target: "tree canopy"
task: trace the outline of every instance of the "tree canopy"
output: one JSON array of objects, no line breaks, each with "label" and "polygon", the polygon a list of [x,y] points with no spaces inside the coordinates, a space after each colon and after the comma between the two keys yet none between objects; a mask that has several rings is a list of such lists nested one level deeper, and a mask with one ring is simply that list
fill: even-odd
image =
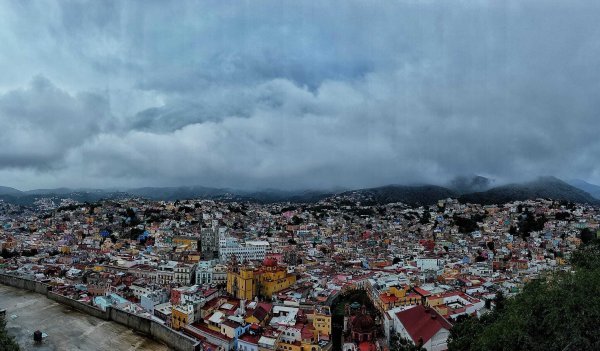
[{"label": "tree canopy", "polygon": [[19,347],[18,345],[12,336],[8,335],[8,334],[5,328],[6,324],[5,320],[2,318],[0,318],[0,350],[7,351],[19,351]]},{"label": "tree canopy", "polygon": [[479,318],[469,317],[457,323],[451,331],[448,343],[449,351],[476,350],[502,350],[506,351],[517,350],[555,350],[559,351],[578,350],[600,350],[600,331],[597,327],[597,323],[600,319],[600,241],[593,240],[576,251],[571,261],[575,271],[569,272],[562,271],[550,273],[526,284],[522,292],[514,297],[502,301],[502,306]]},{"label": "tree canopy", "polygon": [[390,338],[390,351],[424,351],[425,349],[420,345],[415,345],[412,341],[402,337],[398,333],[393,333]]}]

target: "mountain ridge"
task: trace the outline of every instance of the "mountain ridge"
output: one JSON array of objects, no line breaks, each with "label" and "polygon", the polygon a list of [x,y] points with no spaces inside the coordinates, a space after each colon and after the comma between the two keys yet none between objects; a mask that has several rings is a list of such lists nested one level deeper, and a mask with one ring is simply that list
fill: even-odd
[{"label": "mountain ridge", "polygon": [[[266,203],[291,202],[315,202],[334,196],[354,196],[360,199],[382,204],[397,202],[402,202],[413,205],[430,205],[447,198],[455,198],[462,202],[489,204],[539,198],[546,198],[599,205],[600,201],[591,194],[580,188],[554,177],[540,177],[533,181],[490,187],[491,181],[485,177],[475,176],[471,178],[462,178],[457,181],[448,183],[454,187],[427,184],[417,185],[404,185],[394,184],[354,190],[292,190],[264,189],[252,191],[227,188],[214,188],[201,186],[159,187],[142,187],[118,190],[100,189],[75,189],[63,188],[22,191],[7,187],[0,187],[0,200],[21,205],[32,205],[38,197],[72,198],[82,202],[90,202],[108,199],[139,197],[154,200],[168,200],[207,199],[226,201],[232,201]],[[485,189],[487,190],[464,192],[468,189]]]},{"label": "mountain ridge", "polygon": [[0,186],[0,195],[18,195],[23,193],[23,192],[17,189],[10,187]]},{"label": "mountain ridge", "polygon": [[549,176],[545,176],[529,182],[508,184],[492,188],[486,191],[461,195],[458,201],[487,204],[502,203],[513,201],[540,198],[547,198],[557,200],[563,200],[573,202],[594,204],[599,205],[600,201],[588,193],[561,180],[555,177]]},{"label": "mountain ridge", "polygon": [[595,198],[600,200],[600,186],[584,181],[580,179],[571,179],[573,180],[568,180],[567,183],[575,187],[587,192]]},{"label": "mountain ridge", "polygon": [[458,176],[451,180],[446,186],[446,187],[459,194],[465,194],[469,193],[485,191],[490,189],[494,180],[483,176],[477,175],[471,175],[469,176]]},{"label": "mountain ridge", "polygon": [[346,196],[355,195],[362,197],[366,200],[370,200],[379,203],[387,203],[402,202],[413,205],[430,205],[442,199],[456,197],[458,194],[450,189],[436,185],[386,185],[386,186],[349,191],[341,194]]}]

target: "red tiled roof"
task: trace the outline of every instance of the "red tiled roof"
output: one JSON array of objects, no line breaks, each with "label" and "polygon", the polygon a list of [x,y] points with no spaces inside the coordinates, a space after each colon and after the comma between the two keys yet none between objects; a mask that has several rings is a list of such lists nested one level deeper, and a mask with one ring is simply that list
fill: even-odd
[{"label": "red tiled roof", "polygon": [[371,342],[370,342],[365,341],[360,343],[359,348],[360,351],[374,351],[376,350],[376,346]]},{"label": "red tiled roof", "polygon": [[427,296],[431,295],[431,292],[428,291],[419,287],[415,287],[414,290],[416,292],[420,295],[423,296]]},{"label": "red tiled roof", "polygon": [[260,335],[243,334],[243,335],[239,337],[239,340],[241,340],[248,343],[254,344],[258,344],[258,341],[260,337]]},{"label": "red tiled roof", "polygon": [[234,321],[230,320],[225,320],[222,324],[231,328],[235,328],[234,329],[240,326],[240,324]]},{"label": "red tiled roof", "polygon": [[191,326],[203,332],[210,334],[215,337],[222,340],[231,341],[232,339],[221,333],[213,330],[209,328],[204,324],[203,324],[199,322],[191,324]]},{"label": "red tiled roof", "polygon": [[209,351],[218,350],[220,347],[217,345],[212,344],[206,341],[203,341],[203,344],[204,348],[202,348],[206,351]]},{"label": "red tiled roof", "polygon": [[254,310],[252,314],[257,320],[261,322],[265,320],[265,319],[268,315],[268,312],[261,306],[260,306]]},{"label": "red tiled roof", "polygon": [[204,291],[203,292],[203,296],[206,297],[210,296],[212,294],[217,291],[217,289],[211,288],[212,289],[208,289]]},{"label": "red tiled roof", "polygon": [[302,338],[305,339],[309,339],[313,337],[314,327],[313,329],[312,325],[305,325],[303,329],[302,327],[301,334]]},{"label": "red tiled roof", "polygon": [[210,309],[208,308],[216,307],[216,306],[220,301],[220,299],[219,298],[215,298],[213,299],[212,299],[207,302],[206,303],[203,308],[205,310]]},{"label": "red tiled roof", "polygon": [[427,343],[439,330],[444,329],[450,330],[453,326],[433,309],[427,309],[421,305],[396,313],[396,315],[415,343],[417,343],[421,337],[424,343]]},{"label": "red tiled roof", "polygon": [[385,302],[383,303],[388,303],[397,301],[399,299],[394,295],[389,295],[386,293],[381,293],[379,297],[381,301]]},{"label": "red tiled roof", "polygon": [[259,302],[257,306],[263,308],[266,312],[270,312],[272,309],[273,305],[270,303],[263,302]]}]

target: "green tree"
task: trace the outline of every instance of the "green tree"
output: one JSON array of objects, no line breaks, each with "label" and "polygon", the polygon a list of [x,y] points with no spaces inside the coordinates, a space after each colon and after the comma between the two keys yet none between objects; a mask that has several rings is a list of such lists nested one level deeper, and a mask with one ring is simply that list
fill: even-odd
[{"label": "green tree", "polygon": [[448,343],[449,350],[472,350],[476,341],[475,336],[480,335],[486,327],[492,324],[497,319],[496,312],[492,312],[485,314],[480,318],[470,316],[462,317],[453,327],[450,331],[449,340],[449,345]]},{"label": "green tree", "polygon": [[586,244],[590,243],[595,237],[595,233],[591,230],[589,228],[585,228],[580,231],[580,237],[583,243]]},{"label": "green tree", "polygon": [[574,252],[571,258],[571,263],[576,267],[580,269],[585,269],[589,270],[600,269],[600,239],[594,239],[587,243],[588,244],[583,244],[578,250]]},{"label": "green tree", "polygon": [[20,350],[19,346],[16,342],[12,336],[8,335],[8,334],[5,328],[6,327],[6,323],[4,319],[0,317],[0,350],[7,351],[18,351]]},{"label": "green tree", "polygon": [[430,223],[431,216],[430,212],[428,208],[426,208],[422,214],[422,215],[419,221],[421,225],[422,224],[426,224]]},{"label": "green tree", "polygon": [[303,219],[295,215],[294,215],[291,220],[291,224],[294,225],[299,225],[303,223],[304,222]]},{"label": "green tree", "polygon": [[574,272],[560,272],[550,273],[526,284],[521,293],[512,298],[507,299],[497,296],[496,309],[480,318],[470,317],[455,324],[450,334],[448,345],[449,351],[464,350],[483,351],[540,350],[558,351],[567,350],[600,350],[600,329],[596,327],[600,317],[600,243],[596,239],[574,252],[571,263],[574,267]]},{"label": "green tree", "polygon": [[415,345],[412,341],[402,337],[397,333],[395,333],[390,336],[390,351],[426,351],[421,345]]},{"label": "green tree", "polygon": [[495,301],[495,307],[496,311],[501,311],[504,309],[505,303],[505,297],[502,291],[498,291],[496,294],[494,301]]}]

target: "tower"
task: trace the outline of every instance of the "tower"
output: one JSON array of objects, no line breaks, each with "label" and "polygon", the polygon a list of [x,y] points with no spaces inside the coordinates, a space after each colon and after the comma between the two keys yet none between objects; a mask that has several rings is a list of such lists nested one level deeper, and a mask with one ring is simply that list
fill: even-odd
[{"label": "tower", "polygon": [[251,300],[256,296],[256,287],[254,269],[246,264],[240,265],[237,260],[237,258],[234,254],[228,268],[227,279],[227,292],[231,295],[237,298]]}]

